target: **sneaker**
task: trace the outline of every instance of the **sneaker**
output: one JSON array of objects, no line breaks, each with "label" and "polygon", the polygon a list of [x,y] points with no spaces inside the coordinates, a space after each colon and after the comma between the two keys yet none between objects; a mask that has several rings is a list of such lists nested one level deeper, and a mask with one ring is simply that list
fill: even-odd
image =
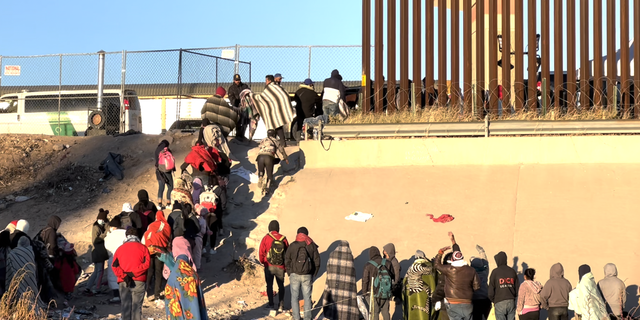
[{"label": "sneaker", "polygon": [[218,252],[214,249],[211,249],[209,253],[212,255],[214,255]]},{"label": "sneaker", "polygon": [[120,304],[121,302],[120,297],[115,297],[108,300],[109,305],[110,304]]}]

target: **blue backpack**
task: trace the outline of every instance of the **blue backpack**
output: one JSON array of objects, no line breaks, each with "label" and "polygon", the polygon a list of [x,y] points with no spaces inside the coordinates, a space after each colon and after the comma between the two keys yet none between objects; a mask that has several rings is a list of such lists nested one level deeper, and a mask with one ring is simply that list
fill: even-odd
[{"label": "blue backpack", "polygon": [[389,299],[393,296],[392,291],[392,280],[388,270],[386,266],[386,259],[382,259],[380,266],[373,260],[368,262],[375,266],[377,270],[377,274],[373,281],[374,293],[374,298],[385,299]]}]

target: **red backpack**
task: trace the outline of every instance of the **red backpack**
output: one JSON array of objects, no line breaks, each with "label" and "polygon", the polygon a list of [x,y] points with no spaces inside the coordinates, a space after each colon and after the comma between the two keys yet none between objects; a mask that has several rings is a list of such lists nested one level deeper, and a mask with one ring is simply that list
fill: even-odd
[{"label": "red backpack", "polygon": [[158,169],[162,172],[170,172],[175,169],[175,161],[174,157],[170,151],[169,152],[168,148],[164,148],[164,150],[159,153],[158,162]]}]

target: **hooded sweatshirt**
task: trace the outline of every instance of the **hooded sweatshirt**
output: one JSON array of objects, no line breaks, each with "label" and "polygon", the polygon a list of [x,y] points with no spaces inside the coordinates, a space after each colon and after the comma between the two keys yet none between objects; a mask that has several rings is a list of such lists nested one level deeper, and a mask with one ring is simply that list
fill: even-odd
[{"label": "hooded sweatshirt", "polygon": [[498,267],[491,272],[488,289],[488,295],[490,300],[494,303],[496,303],[507,300],[513,300],[517,298],[519,281],[515,270],[507,265],[507,256],[505,252],[500,252],[494,256],[497,266]]},{"label": "hooded sweatshirt", "polygon": [[564,278],[564,271],[563,266],[559,263],[555,263],[550,270],[550,279],[545,284],[540,294],[541,302],[541,307],[547,309],[553,307],[568,307],[569,292],[572,290],[571,282]]},{"label": "hooded sweatshirt", "polygon": [[488,284],[489,272],[489,264],[487,260],[486,255],[482,252],[482,257],[478,258],[479,257],[472,258],[470,263],[471,267],[475,269],[476,273],[478,274],[478,278],[480,283],[480,289],[474,291],[472,300],[477,300],[488,299]]},{"label": "hooded sweatshirt", "polygon": [[149,224],[155,221],[155,214],[158,210],[155,204],[149,201],[149,196],[147,191],[143,189],[138,191],[138,196],[139,202],[134,206],[133,210],[138,213],[144,213],[151,210],[151,214],[147,214],[147,220]]},{"label": "hooded sweatshirt", "polygon": [[390,243],[383,247],[383,250],[387,253],[388,257],[388,260],[391,262],[393,270],[392,271],[394,275],[394,284],[398,284],[400,283],[400,279],[401,267],[396,257],[396,252],[394,244]]},{"label": "hooded sweatshirt", "polygon": [[[370,292],[371,288],[371,279],[376,277],[378,273],[378,269],[371,263],[367,262],[364,268],[362,282],[362,292],[366,293]],[[373,245],[369,250],[370,261],[373,261],[380,265],[382,264],[382,257],[378,248]],[[395,275],[393,272],[393,268],[392,263],[387,259],[384,266],[388,271],[391,278],[394,279]],[[377,294],[377,290],[374,289],[374,294]]]},{"label": "hooded sweatshirt", "polygon": [[612,313],[617,316],[621,315],[624,304],[626,301],[626,286],[624,282],[617,277],[618,274],[616,265],[612,263],[605,264],[604,270],[605,278],[598,282],[598,287],[610,309]]},{"label": "hooded sweatshirt", "polygon": [[342,77],[337,70],[333,70],[330,78],[325,79],[323,83],[323,88],[322,99],[329,101],[333,103],[339,103],[339,100],[344,100],[346,95],[346,88],[342,81]]},{"label": "hooded sweatshirt", "polygon": [[541,283],[537,281],[525,280],[520,286],[518,292],[517,309],[517,314],[522,315],[524,310],[525,314],[530,311],[535,311],[539,310],[539,304],[536,299],[536,295],[540,293],[543,287]]},{"label": "hooded sweatshirt", "polygon": [[51,257],[55,256],[58,252],[57,235],[57,231],[62,221],[60,217],[54,215],[49,218],[47,225],[44,229],[42,229],[40,233],[40,237],[47,247],[48,255]]}]

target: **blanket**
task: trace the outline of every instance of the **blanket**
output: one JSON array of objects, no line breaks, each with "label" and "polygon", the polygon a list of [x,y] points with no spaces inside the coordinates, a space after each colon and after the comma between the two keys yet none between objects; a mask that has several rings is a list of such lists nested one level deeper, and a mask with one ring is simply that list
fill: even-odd
[{"label": "blanket", "polygon": [[404,320],[428,320],[431,318],[432,292],[434,292],[436,287],[436,281],[432,263],[426,259],[416,259],[407,272],[404,282],[403,302]]},{"label": "blanket", "polygon": [[359,320],[360,314],[357,303],[357,297],[356,276],[353,255],[350,249],[348,241],[339,241],[338,247],[330,254],[327,266],[327,278],[325,288],[323,306],[324,304],[323,312],[324,316],[329,319],[352,320]]},{"label": "blanket", "polygon": [[37,281],[37,271],[35,261],[35,256],[28,238],[23,236],[18,243],[17,247],[10,251],[7,257],[6,264],[6,287],[8,290],[11,286],[11,281],[15,278],[20,281],[13,297],[17,299],[21,297],[26,297],[25,294],[30,294],[30,299],[40,308],[47,308],[39,296],[39,291]]},{"label": "blanket", "polygon": [[267,130],[276,129],[292,122],[294,118],[294,112],[291,104],[289,95],[279,86],[275,84],[269,84],[261,94],[251,94],[252,99],[255,103],[255,112],[260,115],[264,122]]},{"label": "blanket", "polygon": [[206,306],[198,275],[188,261],[190,259],[185,255],[179,255],[176,259],[175,263],[171,268],[171,272],[165,288],[165,309],[168,319],[173,320],[179,319],[190,320],[204,320],[208,319]]}]

